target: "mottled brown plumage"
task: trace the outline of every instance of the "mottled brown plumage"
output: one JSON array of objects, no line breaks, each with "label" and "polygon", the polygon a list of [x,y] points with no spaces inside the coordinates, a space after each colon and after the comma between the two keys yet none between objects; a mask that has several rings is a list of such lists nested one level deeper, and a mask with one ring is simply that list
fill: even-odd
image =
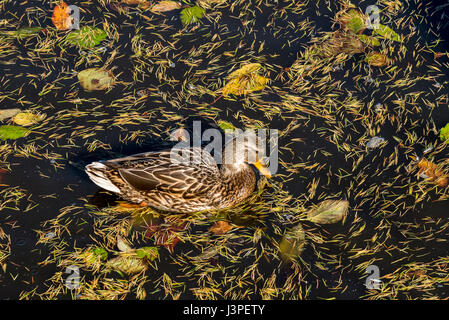
[{"label": "mottled brown plumage", "polygon": [[[238,156],[254,147],[245,142],[242,149],[236,148],[236,162],[231,163],[225,162],[219,167],[210,153],[197,147],[164,150],[164,151],[144,153],[122,158],[99,162],[95,162],[85,167],[86,171],[91,179],[98,185],[106,189],[117,193],[126,200],[137,203],[142,203],[160,210],[187,213],[213,209],[221,209],[234,206],[244,201],[256,189],[256,176],[252,166]],[[174,150],[181,152],[183,158],[176,158]]]}]

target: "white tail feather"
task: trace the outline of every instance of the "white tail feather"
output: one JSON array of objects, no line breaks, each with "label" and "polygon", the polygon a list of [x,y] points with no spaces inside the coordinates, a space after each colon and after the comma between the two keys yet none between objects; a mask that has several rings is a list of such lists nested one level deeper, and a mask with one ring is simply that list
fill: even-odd
[{"label": "white tail feather", "polygon": [[105,165],[99,162],[94,162],[86,166],[86,170],[85,170],[91,180],[100,187],[109,191],[116,193],[121,193],[119,189],[108,179],[104,173],[104,172],[107,168]]}]

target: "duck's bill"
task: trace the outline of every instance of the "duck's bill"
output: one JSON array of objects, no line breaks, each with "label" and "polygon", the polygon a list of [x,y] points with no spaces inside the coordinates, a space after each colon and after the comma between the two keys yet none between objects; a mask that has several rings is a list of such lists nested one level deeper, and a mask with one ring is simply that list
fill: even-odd
[{"label": "duck's bill", "polygon": [[259,170],[259,171],[261,174],[268,178],[271,178],[272,176],[270,171],[262,162],[258,161],[253,165]]}]

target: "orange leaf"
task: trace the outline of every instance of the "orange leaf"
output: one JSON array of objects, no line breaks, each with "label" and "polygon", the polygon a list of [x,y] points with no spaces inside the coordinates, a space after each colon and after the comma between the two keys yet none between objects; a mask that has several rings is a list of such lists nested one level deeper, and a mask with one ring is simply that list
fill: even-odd
[{"label": "orange leaf", "polygon": [[232,230],[232,227],[228,222],[224,221],[218,221],[208,230],[216,235],[224,234]]},{"label": "orange leaf", "polygon": [[444,53],[440,52],[435,52],[434,55],[434,59],[437,59],[445,55]]},{"label": "orange leaf", "polygon": [[449,183],[449,177],[435,164],[423,158],[418,164],[419,171],[419,175],[423,175],[427,177],[432,182],[441,187],[446,187]]},{"label": "orange leaf", "polygon": [[73,23],[71,18],[68,12],[68,5],[63,1],[61,1],[59,5],[55,6],[53,10],[52,21],[55,26],[58,30],[66,30],[70,28],[70,27]]}]

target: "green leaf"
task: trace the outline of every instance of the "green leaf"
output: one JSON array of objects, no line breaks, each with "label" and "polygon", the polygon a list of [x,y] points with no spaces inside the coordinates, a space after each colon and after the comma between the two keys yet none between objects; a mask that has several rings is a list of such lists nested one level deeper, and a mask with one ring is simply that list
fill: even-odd
[{"label": "green leaf", "polygon": [[380,41],[376,38],[371,36],[363,35],[365,34],[360,34],[358,35],[357,35],[360,40],[366,44],[370,46],[380,46]]},{"label": "green leaf", "polygon": [[440,130],[440,139],[444,142],[449,142],[449,122],[447,125]]},{"label": "green leaf", "polygon": [[32,36],[36,35],[44,28],[38,27],[25,27],[14,31],[6,31],[0,32],[0,35],[2,35],[19,39],[21,39]]},{"label": "green leaf", "polygon": [[107,33],[102,29],[94,27],[86,26],[80,29],[70,32],[65,39],[66,42],[72,45],[77,46],[82,49],[89,49],[94,47],[107,37]]},{"label": "green leaf", "polygon": [[376,33],[387,39],[392,40],[397,42],[401,42],[401,38],[400,37],[397,33],[387,26],[380,24],[379,25],[379,26],[373,30]]},{"label": "green leaf", "polygon": [[182,10],[181,13],[181,20],[184,25],[188,25],[189,24],[198,22],[204,15],[206,11],[202,8],[198,6],[192,6],[194,7],[189,7]]},{"label": "green leaf", "polygon": [[287,261],[299,257],[304,248],[306,242],[305,239],[305,233],[301,225],[297,225],[286,233],[279,244],[279,250],[283,259]]},{"label": "green leaf", "polygon": [[347,12],[341,15],[338,20],[341,25],[350,30],[354,33],[358,33],[364,30],[365,28],[366,20],[366,16],[364,15],[359,11],[355,9],[352,9]]},{"label": "green leaf", "polygon": [[236,127],[232,124],[226,121],[220,120],[217,121],[219,127],[224,131],[228,130],[232,131],[236,130]]},{"label": "green leaf", "polygon": [[0,127],[0,139],[5,140],[10,139],[12,140],[20,138],[26,136],[26,135],[29,131],[29,130],[23,127],[11,125],[3,125],[1,126]]},{"label": "green leaf", "polygon": [[150,261],[152,261],[159,257],[158,250],[156,247],[143,247],[136,250],[136,256],[141,259],[145,258],[149,260]]},{"label": "green leaf", "polygon": [[94,255],[100,258],[100,260],[106,260],[108,256],[108,253],[104,248],[100,247],[95,247],[93,251]]}]

